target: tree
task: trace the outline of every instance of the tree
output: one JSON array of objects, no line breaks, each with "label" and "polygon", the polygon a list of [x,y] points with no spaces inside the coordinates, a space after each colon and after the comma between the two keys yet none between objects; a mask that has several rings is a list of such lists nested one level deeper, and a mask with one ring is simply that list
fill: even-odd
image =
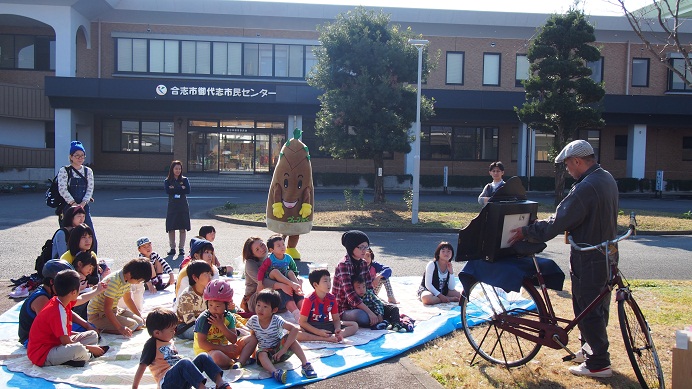
[{"label": "tree", "polygon": [[[617,3],[623,11],[632,29],[642,42],[647,50],[665,66],[682,80],[692,89],[692,61],[690,57],[690,49],[692,49],[692,43],[681,40],[680,34],[683,24],[689,23],[690,13],[690,0],[653,0],[652,4],[637,10],[631,11],[626,7],[624,0],[617,0]],[[676,67],[673,62],[669,60],[668,55],[672,51],[681,54],[681,60]]]},{"label": "tree", "polygon": [[[546,22],[528,48],[527,57],[530,62],[530,76],[524,83],[526,94],[526,101],[521,108],[514,107],[520,120],[531,128],[555,135],[549,155],[550,160],[570,141],[578,138],[578,130],[582,128],[604,127],[604,123],[595,104],[601,101],[605,93],[602,83],[596,83],[590,78],[591,70],[585,63],[600,60],[600,50],[591,44],[595,42],[594,27],[587,22],[584,12],[571,7],[565,15],[552,15]],[[563,199],[566,174],[564,164],[555,164],[555,205]]]},{"label": "tree", "polygon": [[[390,17],[381,12],[377,13],[359,7],[353,10],[337,16],[334,22],[318,27],[321,46],[316,52],[317,64],[308,77],[308,84],[325,91],[320,97],[321,107],[316,119],[316,134],[322,141],[320,149],[328,152],[335,158],[352,158],[373,159],[376,174],[383,167],[384,153],[409,153],[411,149],[411,137],[409,130],[416,117],[417,49],[408,43],[408,38],[417,38],[410,29],[403,30],[397,25],[390,25]],[[375,203],[385,201],[383,178],[375,174]],[[431,116],[433,112],[432,100],[423,97],[421,103],[421,118]],[[427,53],[424,52],[423,78],[428,74],[429,68]]]}]

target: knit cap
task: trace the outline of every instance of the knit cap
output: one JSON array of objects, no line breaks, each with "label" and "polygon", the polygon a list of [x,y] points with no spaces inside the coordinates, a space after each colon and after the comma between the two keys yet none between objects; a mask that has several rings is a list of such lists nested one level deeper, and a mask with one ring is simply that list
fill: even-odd
[{"label": "knit cap", "polygon": [[369,238],[366,234],[361,231],[357,230],[352,230],[345,232],[342,236],[341,243],[346,249],[349,255],[351,255],[356,247],[361,244],[364,243],[370,244]]},{"label": "knit cap", "polygon": [[83,145],[80,141],[73,141],[71,142],[70,151],[70,155],[72,155],[77,151],[81,150],[82,152],[86,154],[85,149]]},{"label": "knit cap", "polygon": [[211,242],[205,239],[196,238],[192,238],[190,244],[190,258],[194,258],[195,253],[199,252],[207,245],[211,246],[213,249],[213,246]]}]

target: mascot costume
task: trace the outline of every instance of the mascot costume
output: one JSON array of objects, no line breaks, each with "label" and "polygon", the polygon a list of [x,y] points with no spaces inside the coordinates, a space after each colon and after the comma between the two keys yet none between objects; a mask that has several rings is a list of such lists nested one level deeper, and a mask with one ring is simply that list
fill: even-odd
[{"label": "mascot costume", "polygon": [[287,239],[287,253],[295,260],[300,260],[300,254],[296,248],[300,235],[311,231],[313,218],[314,194],[312,171],[308,147],[299,139],[302,133],[301,129],[294,129],[293,139],[289,139],[282,147],[279,155],[279,159],[275,167],[269,191],[266,212],[266,223],[269,230],[284,235]]}]

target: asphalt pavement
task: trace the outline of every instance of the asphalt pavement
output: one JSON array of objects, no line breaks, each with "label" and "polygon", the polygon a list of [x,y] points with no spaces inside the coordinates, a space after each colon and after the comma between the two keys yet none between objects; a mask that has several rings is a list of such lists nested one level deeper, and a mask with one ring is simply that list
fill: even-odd
[{"label": "asphalt pavement", "polygon": [[[168,248],[165,221],[167,198],[161,191],[143,190],[114,190],[98,189],[95,194],[96,201],[92,206],[92,215],[99,244],[99,258],[112,258],[117,269],[128,260],[137,256],[136,239],[145,235],[152,240],[155,252],[165,253]],[[42,192],[41,193],[0,194],[0,248],[0,285],[9,285],[9,279],[32,273],[34,261],[46,239],[50,238],[57,228],[57,218],[45,204]],[[659,236],[641,235],[620,244],[620,262],[622,271],[628,278],[661,279],[692,279],[692,242],[689,235],[678,236],[670,235]],[[222,264],[241,265],[240,256],[243,242],[250,236],[267,237],[272,233],[265,228],[224,223],[209,216],[208,210],[226,203],[253,203],[266,201],[266,192],[195,191],[189,199],[192,219],[192,228],[187,237],[188,242],[202,225],[211,224],[217,228],[215,250]],[[457,234],[453,232],[430,233],[369,231],[368,235],[378,260],[392,268],[395,276],[420,276],[438,243],[443,240],[457,242]],[[368,386],[383,388],[408,387],[441,387],[429,375],[416,367],[404,355],[381,363],[307,386],[313,388]],[[326,263],[332,269],[345,253],[340,244],[341,231],[314,231],[301,237],[299,246],[304,262]],[[692,210],[692,200],[672,198],[657,199],[640,196],[621,198],[620,209],[643,209],[682,213]],[[556,261],[567,274],[569,246],[559,237],[550,241],[543,255]],[[474,195],[451,195],[423,194],[420,201],[477,202]],[[315,197],[343,199],[343,193],[318,191]],[[541,194],[529,194],[530,199],[552,205],[552,197]],[[0,299],[0,311],[4,312],[16,303],[11,298]],[[389,201],[398,201],[400,194],[389,194]],[[175,266],[181,258],[168,258]]]}]

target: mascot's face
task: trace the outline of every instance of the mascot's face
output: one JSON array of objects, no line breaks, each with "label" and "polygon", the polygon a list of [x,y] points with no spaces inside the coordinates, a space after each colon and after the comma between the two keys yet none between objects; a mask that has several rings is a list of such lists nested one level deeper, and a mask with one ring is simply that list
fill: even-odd
[{"label": "mascot's face", "polygon": [[284,155],[280,158],[275,171],[274,176],[277,180],[279,185],[277,188],[280,192],[280,197],[284,207],[288,210],[296,208],[296,204],[300,209],[300,203],[303,198],[303,193],[306,188],[310,189],[312,180],[312,173],[310,163],[304,151],[297,140],[292,140],[289,146],[283,148]]}]

